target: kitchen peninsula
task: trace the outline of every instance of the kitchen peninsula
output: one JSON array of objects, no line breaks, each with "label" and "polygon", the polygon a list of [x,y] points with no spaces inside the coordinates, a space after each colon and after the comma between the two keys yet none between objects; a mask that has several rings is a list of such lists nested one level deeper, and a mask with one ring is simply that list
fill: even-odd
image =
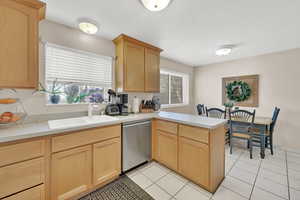
[{"label": "kitchen peninsula", "polygon": [[215,192],[224,177],[224,164],[225,160],[224,149],[224,142],[225,132],[224,125],[227,121],[220,119],[216,119],[192,115],[164,112],[159,113],[143,114],[116,117],[110,121],[92,123],[51,129],[47,122],[30,123],[11,128],[0,129],[0,182],[0,198],[5,198],[17,193],[23,197],[27,195],[34,195],[39,199],[53,200],[60,199],[69,199],[82,196],[118,178],[121,173],[121,125],[126,122],[152,119],[152,158],[211,192]]}]

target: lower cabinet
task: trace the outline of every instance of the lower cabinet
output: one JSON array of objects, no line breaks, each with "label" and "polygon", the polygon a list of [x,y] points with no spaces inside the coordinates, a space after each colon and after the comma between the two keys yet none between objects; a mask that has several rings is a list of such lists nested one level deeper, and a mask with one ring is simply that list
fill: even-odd
[{"label": "lower cabinet", "polygon": [[177,150],[178,142],[178,136],[174,134],[158,130],[156,131],[157,137],[157,160],[163,164],[174,170],[177,170],[178,156],[178,148]]},{"label": "lower cabinet", "polygon": [[178,171],[185,176],[195,182],[205,187],[209,187],[209,148],[207,144],[206,144],[182,137],[179,137],[179,154]]},{"label": "lower cabinet", "polygon": [[81,147],[54,154],[52,156],[51,177],[51,192],[52,190],[51,200],[63,200],[68,199],[81,193],[91,188],[92,166],[92,145]]},{"label": "lower cabinet", "polygon": [[94,185],[98,185],[103,183],[117,176],[121,173],[121,139],[119,138],[115,138],[109,140],[94,144],[93,147],[93,183]]},{"label": "lower cabinet", "polygon": [[2,200],[45,200],[45,198],[44,185],[40,185],[38,186],[37,186],[16,194],[12,196],[8,197]]}]

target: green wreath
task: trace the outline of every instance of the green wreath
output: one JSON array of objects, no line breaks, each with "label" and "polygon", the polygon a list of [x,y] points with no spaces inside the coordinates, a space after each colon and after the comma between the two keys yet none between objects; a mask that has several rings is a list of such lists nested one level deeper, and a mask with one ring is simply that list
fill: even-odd
[{"label": "green wreath", "polygon": [[241,81],[234,81],[226,85],[226,90],[227,98],[232,101],[239,102],[241,102],[247,100],[251,95],[251,89],[248,83]]}]

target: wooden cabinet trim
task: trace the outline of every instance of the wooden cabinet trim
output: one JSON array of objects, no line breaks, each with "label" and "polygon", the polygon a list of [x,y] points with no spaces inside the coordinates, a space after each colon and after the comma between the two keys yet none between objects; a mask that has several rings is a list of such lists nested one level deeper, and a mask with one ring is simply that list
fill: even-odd
[{"label": "wooden cabinet trim", "polygon": [[157,120],[157,119],[153,122],[155,122],[155,125],[156,129],[170,133],[176,135],[178,135],[178,124],[173,122],[162,120]]},{"label": "wooden cabinet trim", "polygon": [[209,144],[209,129],[205,129],[203,128],[190,126],[184,125],[179,125],[179,136],[180,136],[204,143]]},{"label": "wooden cabinet trim", "polygon": [[37,200],[45,200],[45,195],[44,186],[43,184],[38,186],[37,186],[21,192],[8,197],[3,199],[4,200]]},{"label": "wooden cabinet trim", "polygon": [[111,126],[97,128],[89,129],[68,133],[64,135],[53,136],[52,139],[52,152],[57,152],[86,145],[106,140],[113,138],[120,137],[121,135],[121,125],[115,125]]},{"label": "wooden cabinet trim", "polygon": [[0,167],[12,164],[23,161],[29,160],[35,158],[41,157],[44,155],[45,151],[45,140],[33,140],[35,141],[24,142],[22,143],[12,144],[5,146],[1,146],[0,149]]}]

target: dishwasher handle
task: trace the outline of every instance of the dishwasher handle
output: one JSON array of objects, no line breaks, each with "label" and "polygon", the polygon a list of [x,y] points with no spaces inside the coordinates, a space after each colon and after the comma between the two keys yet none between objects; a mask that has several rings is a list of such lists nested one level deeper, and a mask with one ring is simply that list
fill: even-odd
[{"label": "dishwasher handle", "polygon": [[151,124],[151,121],[147,121],[145,122],[141,122],[130,124],[126,124],[122,126],[125,128],[136,126],[143,125]]}]

